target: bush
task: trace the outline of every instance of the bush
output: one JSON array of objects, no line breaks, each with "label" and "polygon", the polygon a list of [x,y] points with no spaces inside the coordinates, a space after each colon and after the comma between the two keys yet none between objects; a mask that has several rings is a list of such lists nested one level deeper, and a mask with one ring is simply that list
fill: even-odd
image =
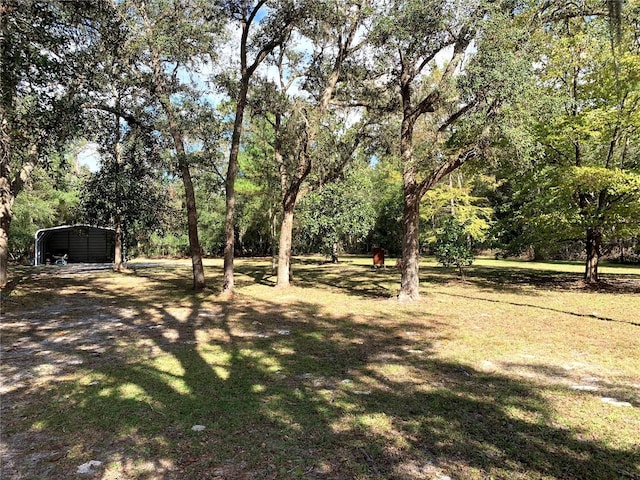
[{"label": "bush", "polygon": [[466,232],[464,226],[453,218],[451,217],[445,220],[441,229],[436,235],[436,242],[434,251],[437,261],[446,267],[456,266],[461,277],[464,277],[463,268],[472,264],[474,259],[472,240]]}]

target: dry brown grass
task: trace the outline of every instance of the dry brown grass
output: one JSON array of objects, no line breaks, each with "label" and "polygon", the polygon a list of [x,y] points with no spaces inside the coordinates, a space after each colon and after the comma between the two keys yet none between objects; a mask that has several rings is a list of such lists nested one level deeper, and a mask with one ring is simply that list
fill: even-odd
[{"label": "dry brown grass", "polygon": [[[233,300],[221,299],[213,289],[196,295],[189,291],[189,263],[132,264],[126,273],[51,268],[19,271],[6,301],[2,329],[2,405],[3,455],[2,478],[88,478],[75,470],[90,459],[103,462],[92,477],[107,479],[217,479],[312,478],[335,479],[434,479],[446,477],[465,479],[589,479],[640,478],[640,269],[605,268],[605,286],[594,292],[575,280],[580,266],[481,261],[468,272],[466,282],[457,281],[453,274],[427,261],[422,266],[422,300],[400,305],[393,298],[400,274],[394,269],[372,270],[367,259],[348,258],[338,265],[324,264],[309,257],[295,262],[296,287],[286,290],[274,290],[268,260],[237,260],[237,293]],[[220,261],[207,261],[209,284],[220,284]],[[206,425],[202,433],[190,430],[196,424]]]}]

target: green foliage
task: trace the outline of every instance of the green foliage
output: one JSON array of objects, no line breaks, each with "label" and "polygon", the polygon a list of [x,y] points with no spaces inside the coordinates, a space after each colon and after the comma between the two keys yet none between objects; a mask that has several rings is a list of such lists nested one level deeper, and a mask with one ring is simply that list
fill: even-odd
[{"label": "green foliage", "polygon": [[482,243],[488,239],[494,212],[487,199],[480,193],[483,188],[491,188],[490,184],[495,181],[491,178],[478,176],[469,180],[464,179],[463,174],[459,172],[454,185],[453,176],[449,177],[449,183],[442,183],[425,194],[421,206],[421,216],[423,221],[422,230],[423,244],[435,243],[436,233],[441,226],[443,220],[448,221],[449,217],[453,217],[459,224],[463,225],[466,234],[477,242]]},{"label": "green foliage", "polygon": [[469,266],[473,263],[474,255],[472,243],[472,239],[468,234],[464,225],[452,217],[448,217],[443,223],[442,227],[436,235],[436,239],[434,251],[437,261],[446,267],[455,266],[463,277],[463,268]]},{"label": "green foliage", "polygon": [[298,216],[298,244],[302,243],[308,248],[318,248],[329,257],[334,257],[335,253],[334,245],[339,244],[353,247],[368,236],[375,222],[375,212],[372,199],[373,193],[371,180],[362,172],[356,171],[348,174],[344,180],[330,183],[304,197],[300,205],[300,212]]},{"label": "green foliage", "polygon": [[80,105],[86,80],[91,71],[91,60],[88,55],[88,48],[94,40],[93,20],[101,15],[102,9],[90,2],[39,1],[23,2],[16,0],[6,0],[2,2],[0,60],[2,65],[0,77],[1,98],[3,158],[16,175],[25,162],[47,162],[50,153],[59,150],[62,144],[75,134],[80,123]]},{"label": "green foliage", "polygon": [[538,258],[564,258],[579,254],[584,247],[584,236],[587,228],[597,228],[604,236],[604,252],[608,251],[622,240],[636,237],[640,232],[640,175],[634,172],[598,167],[576,167],[560,168],[547,167],[529,172],[499,186],[498,190],[496,235],[500,238],[508,253],[517,254],[524,252],[532,246]]},{"label": "green foliage", "polygon": [[48,171],[41,167],[36,168],[29,183],[17,198],[13,206],[13,218],[10,229],[10,236],[9,249],[13,258],[28,258],[30,249],[33,244],[35,232],[40,229],[65,224],[73,224],[77,220],[75,213],[79,200],[82,177],[87,174],[78,168],[70,169],[68,165],[62,166],[57,162],[58,168],[57,172]]},{"label": "green foliage", "polygon": [[382,248],[390,255],[399,255],[401,251],[402,234],[403,196],[401,175],[390,161],[381,161],[376,164],[371,176],[375,194],[373,199],[376,218],[370,238],[373,246]]},{"label": "green foliage", "polygon": [[176,257],[185,257],[189,255],[189,242],[187,233],[181,233],[168,232],[160,236],[158,233],[152,233],[149,240],[149,246],[147,254],[151,256]]},{"label": "green foliage", "polygon": [[[198,209],[198,222],[200,245],[204,255],[217,255],[222,253],[224,241],[225,203],[221,179],[216,174],[201,168],[194,170],[194,176],[193,181]],[[172,223],[173,227],[173,235],[179,238],[188,238],[180,233],[186,229],[186,221],[177,222],[175,218]],[[182,185],[176,185],[177,190],[182,191]],[[180,197],[184,198],[183,192]]]},{"label": "green foliage", "polygon": [[[86,120],[85,137],[100,141],[104,152],[135,125],[155,139],[154,144],[125,146],[126,166],[109,162],[88,181],[82,204],[84,221],[111,225],[116,214],[125,216],[129,245],[173,255],[187,253],[186,222],[178,212],[184,209],[185,188],[174,180],[184,162],[192,169],[203,253],[219,254],[224,243],[224,164],[222,152],[233,118],[234,105],[212,108],[213,89],[194,73],[215,62],[226,27],[243,22],[253,7],[258,14],[248,33],[248,57],[271,67],[256,70],[247,101],[253,115],[240,145],[235,223],[238,252],[265,255],[276,243],[275,229],[287,187],[292,199],[303,198],[297,225],[297,250],[333,252],[334,243],[353,251],[365,240],[394,254],[401,253],[404,173],[424,197],[421,203],[421,246],[436,242],[453,220],[476,242],[488,241],[494,233],[511,253],[531,249],[554,257],[581,250],[587,228],[603,234],[605,248],[640,236],[640,54],[637,43],[638,9],[637,0],[614,12],[621,18],[614,43],[606,18],[573,15],[533,30],[532,13],[510,3],[485,1],[456,3],[410,0],[382,2],[260,2],[188,0],[85,2],[4,0],[2,24],[2,108],[3,176],[9,180],[1,193],[8,213],[12,202],[4,193],[20,183],[19,172],[30,161],[44,165],[13,206],[12,251],[25,253],[36,228],[73,221],[78,187],[63,171],[64,158],[53,154],[78,133],[79,120]],[[478,172],[491,166],[498,180],[442,182],[457,166],[456,156],[472,148]],[[233,98],[238,92],[240,72],[235,65],[218,64],[214,80]],[[409,110],[412,119],[411,160],[401,166],[400,121]],[[375,159],[375,166],[342,176],[340,172],[364,150]],[[344,61],[325,111],[315,110],[338,60]],[[372,15],[346,50],[336,47],[367,16]],[[368,106],[351,116],[346,105]],[[114,108],[123,110],[114,129]],[[408,108],[403,110],[399,101],[405,93]],[[185,154],[178,153],[180,142],[187,146]],[[80,106],[93,108],[80,114]]]},{"label": "green foliage", "polygon": [[275,223],[281,207],[280,188],[271,140],[272,130],[266,127],[267,123],[255,118],[252,127],[251,134],[246,136],[246,146],[239,156],[239,176],[236,182],[236,190],[239,205],[237,217],[238,249],[240,253],[248,255],[266,255],[272,253],[277,242],[275,228]]},{"label": "green foliage", "polygon": [[130,248],[129,254],[149,243],[152,233],[162,233],[176,212],[171,208],[166,183],[161,177],[161,172],[152,165],[154,156],[154,146],[151,139],[137,131],[130,131],[123,142],[122,149],[122,162],[118,163],[114,158],[110,158],[103,152],[102,168],[88,178],[82,189],[80,216],[83,222],[100,226],[113,226],[119,217],[122,226],[125,244]]},{"label": "green foliage", "polygon": [[537,32],[540,60],[537,65],[539,97],[534,133],[539,157],[530,162],[526,171],[506,173],[497,193],[498,233],[511,253],[518,253],[533,247],[536,258],[581,256],[590,242],[587,232],[596,232],[598,243],[586,249],[598,256],[640,234],[639,144],[640,104],[640,76],[637,68],[640,58],[632,29],[622,24],[620,41],[611,45],[609,25],[604,19],[576,17]]}]

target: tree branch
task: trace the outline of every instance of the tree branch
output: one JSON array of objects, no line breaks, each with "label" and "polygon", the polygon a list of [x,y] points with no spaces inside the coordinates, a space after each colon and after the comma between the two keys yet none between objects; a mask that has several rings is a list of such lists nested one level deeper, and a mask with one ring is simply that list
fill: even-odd
[{"label": "tree branch", "polygon": [[437,133],[442,133],[450,126],[454,123],[461,117],[474,107],[476,104],[475,102],[471,102],[460,109],[447,118],[439,128]]},{"label": "tree branch", "polygon": [[94,105],[90,104],[82,104],[81,108],[85,109],[102,111],[116,115],[122,118],[126,121],[131,125],[138,126],[144,130],[151,131],[152,129],[147,125],[142,122],[133,115],[120,109],[106,105],[102,104],[98,104]]},{"label": "tree branch", "polygon": [[474,146],[454,157],[432,171],[417,187],[419,198],[421,198],[425,195],[427,191],[440,181],[443,177],[455,170],[477,155],[477,147]]}]

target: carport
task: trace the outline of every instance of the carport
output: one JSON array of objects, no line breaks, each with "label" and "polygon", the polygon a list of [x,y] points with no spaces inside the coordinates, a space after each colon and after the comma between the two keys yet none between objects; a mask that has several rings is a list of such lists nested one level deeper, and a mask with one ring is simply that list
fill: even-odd
[{"label": "carport", "polygon": [[113,262],[115,254],[115,233],[114,229],[82,225],[65,226],[67,225],[38,230],[35,235],[35,252],[34,265],[54,264],[56,259],[66,255],[66,261],[70,263],[106,263]]}]

